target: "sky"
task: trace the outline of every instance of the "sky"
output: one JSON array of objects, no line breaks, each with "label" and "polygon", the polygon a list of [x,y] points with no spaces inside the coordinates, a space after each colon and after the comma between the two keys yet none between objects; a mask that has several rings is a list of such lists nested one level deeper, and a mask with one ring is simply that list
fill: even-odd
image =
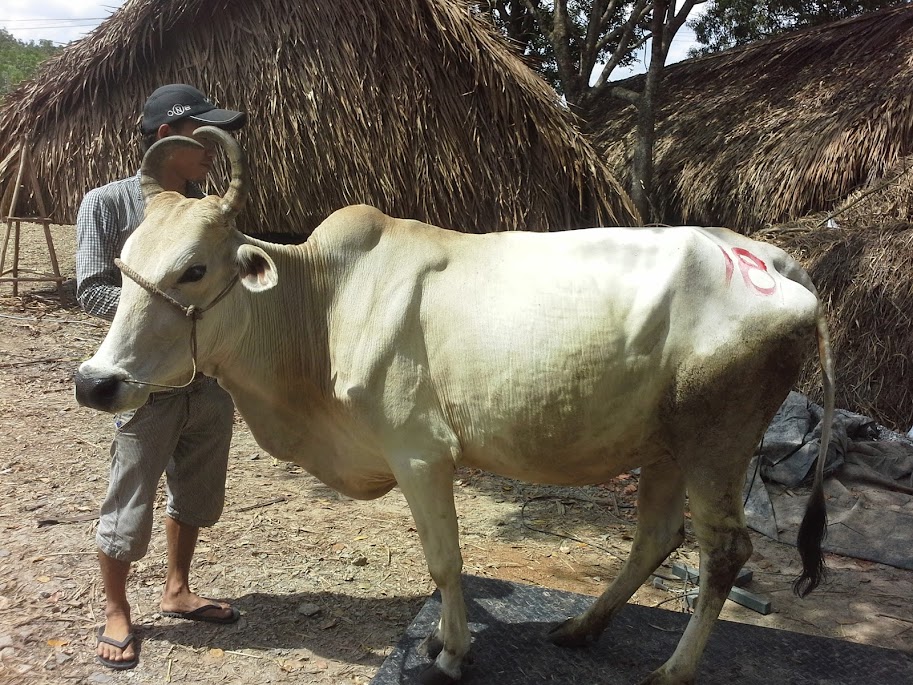
[{"label": "sky", "polygon": [[0,26],[22,41],[37,41],[43,39],[48,39],[61,44],[81,38],[109,16],[124,3],[117,0],[104,0],[100,2],[88,0],[4,0],[0,5]]},{"label": "sky", "polygon": [[[121,0],[104,0],[100,2],[89,0],[3,0],[0,10],[0,26],[20,40],[33,41],[48,39],[60,44],[81,38],[125,3]],[[667,63],[673,63],[686,58],[688,50],[694,45],[694,33],[684,25],[674,38]],[[632,67],[614,70],[612,81],[646,71],[646,61],[642,56]],[[698,5],[691,13],[692,18],[703,12],[703,5]]]},{"label": "sky", "polygon": [[[673,38],[666,64],[671,64],[686,59],[691,48],[697,46],[694,33],[687,25],[683,25]],[[638,53],[638,59],[631,65],[627,67],[618,67],[614,69],[610,77],[611,81],[620,80],[641,73],[645,73],[648,65],[647,56],[650,49],[650,41]],[[697,18],[704,10],[699,6],[689,15],[689,19]]]}]

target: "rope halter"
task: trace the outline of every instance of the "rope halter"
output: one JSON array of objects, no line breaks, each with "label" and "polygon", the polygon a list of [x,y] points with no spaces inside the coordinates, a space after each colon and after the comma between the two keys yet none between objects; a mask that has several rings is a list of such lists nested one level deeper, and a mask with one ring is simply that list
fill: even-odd
[{"label": "rope halter", "polygon": [[191,336],[192,376],[187,382],[181,385],[169,385],[131,379],[124,379],[124,382],[168,389],[179,389],[187,387],[194,381],[197,374],[197,346],[196,325],[198,320],[202,319],[203,313],[209,310],[224,298],[233,288],[239,279],[237,273],[208,306],[204,307],[199,307],[195,305],[184,305],[146,279],[118,258],[115,258],[114,263],[121,270],[122,274],[128,277],[152,295],[159,297],[177,309],[185,316],[191,320]]}]

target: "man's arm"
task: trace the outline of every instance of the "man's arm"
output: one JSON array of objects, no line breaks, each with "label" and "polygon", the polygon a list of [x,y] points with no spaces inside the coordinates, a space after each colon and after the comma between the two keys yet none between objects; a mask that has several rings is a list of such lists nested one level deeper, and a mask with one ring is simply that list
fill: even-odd
[{"label": "man's arm", "polygon": [[76,225],[77,239],[76,259],[77,299],[83,310],[92,315],[109,320],[113,320],[119,299],[121,282],[120,273],[113,261],[119,254],[121,232],[116,211],[96,189],[87,194],[79,208]]}]

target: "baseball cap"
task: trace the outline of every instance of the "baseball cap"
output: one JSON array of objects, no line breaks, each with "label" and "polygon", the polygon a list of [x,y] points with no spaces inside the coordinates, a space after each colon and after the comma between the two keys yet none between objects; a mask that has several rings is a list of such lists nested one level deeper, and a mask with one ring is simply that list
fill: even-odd
[{"label": "baseball cap", "polygon": [[147,134],[155,131],[163,124],[171,124],[179,120],[187,118],[231,131],[241,128],[246,121],[247,113],[218,108],[197,89],[187,84],[168,84],[158,88],[150,95],[144,106],[141,127],[142,132]]}]

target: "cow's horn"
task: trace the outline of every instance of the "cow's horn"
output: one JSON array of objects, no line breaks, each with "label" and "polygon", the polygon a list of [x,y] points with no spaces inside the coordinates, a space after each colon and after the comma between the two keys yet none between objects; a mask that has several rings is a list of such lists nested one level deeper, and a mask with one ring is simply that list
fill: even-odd
[{"label": "cow's horn", "polygon": [[194,132],[194,137],[201,139],[217,142],[225,151],[229,158],[231,166],[231,181],[228,189],[223,197],[223,209],[228,216],[236,216],[242,209],[249,191],[249,186],[245,154],[236,139],[224,130],[213,126],[198,127]]},{"label": "cow's horn", "polygon": [[148,149],[143,158],[141,167],[140,184],[146,204],[156,195],[164,191],[158,179],[160,169],[164,161],[172,151],[178,147],[190,146],[198,148],[203,146],[198,141],[182,136],[170,136],[159,140]]}]

